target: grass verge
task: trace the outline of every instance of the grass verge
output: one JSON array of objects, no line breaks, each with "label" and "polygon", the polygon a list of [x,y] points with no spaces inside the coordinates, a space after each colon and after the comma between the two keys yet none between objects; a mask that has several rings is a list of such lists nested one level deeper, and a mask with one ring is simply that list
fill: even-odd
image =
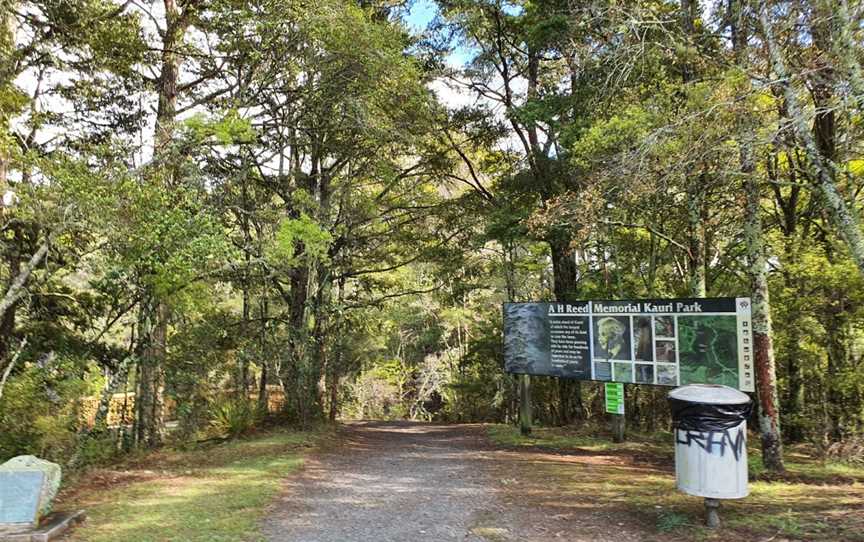
[{"label": "grass verge", "polygon": [[651,436],[633,435],[627,443],[618,445],[590,430],[585,432],[554,428],[536,428],[530,437],[522,437],[516,427],[494,424],[487,428],[489,439],[500,446],[535,455],[524,459],[529,466],[521,475],[537,479],[544,490],[537,498],[548,499],[548,506],[571,502],[573,507],[610,511],[625,524],[641,531],[640,540],[676,541],[729,540],[864,541],[864,466],[819,461],[800,449],[792,447],[786,453],[787,474],[770,476],[762,470],[758,439],[750,439],[749,461],[751,473],[750,495],[743,500],[724,501],[721,513],[723,528],[715,532],[703,527],[703,500],[678,492],[675,487],[674,454],[671,435]]},{"label": "grass verge", "polygon": [[305,432],[274,431],[194,451],[160,451],[130,460],[113,469],[97,469],[81,477],[62,497],[58,508],[86,508],[89,519],[66,540],[94,542],[129,540],[140,542],[255,541],[262,540],[257,528],[268,506],[280,490],[280,480],[303,464],[304,455],[331,435],[328,429]]}]

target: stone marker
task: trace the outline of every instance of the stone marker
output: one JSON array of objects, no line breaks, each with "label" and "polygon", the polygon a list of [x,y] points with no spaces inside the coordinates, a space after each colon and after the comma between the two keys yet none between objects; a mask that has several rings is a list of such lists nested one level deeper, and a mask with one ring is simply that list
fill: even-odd
[{"label": "stone marker", "polygon": [[61,468],[57,464],[42,460],[34,456],[18,456],[0,465],[0,533],[19,531],[36,527],[40,519],[50,511],[53,500],[59,489],[61,478]]},{"label": "stone marker", "polygon": [[0,471],[0,533],[28,529],[35,527],[40,517],[39,508],[39,502],[45,477],[44,473],[39,471]]}]

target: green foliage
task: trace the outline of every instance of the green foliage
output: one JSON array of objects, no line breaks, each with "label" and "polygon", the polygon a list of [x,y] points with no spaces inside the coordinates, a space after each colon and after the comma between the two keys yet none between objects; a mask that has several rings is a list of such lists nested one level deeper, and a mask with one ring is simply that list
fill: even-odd
[{"label": "green foliage", "polygon": [[[239,355],[238,351],[246,338],[230,333],[234,319],[232,315],[216,306],[208,291],[197,302],[185,304],[186,325],[171,336],[165,368],[168,396],[172,397],[177,404],[178,431],[173,437],[180,445],[188,445],[211,433],[213,429],[214,412],[220,411],[218,436],[235,436],[231,431],[233,415],[237,414],[223,390],[226,381],[230,381],[236,370]],[[241,400],[233,394],[231,400]]]},{"label": "green foliage", "polygon": [[219,145],[241,144],[251,142],[255,136],[255,132],[249,120],[241,117],[236,110],[226,112],[220,119],[210,119],[201,112],[185,120],[185,125],[191,132],[191,137],[196,144],[202,144],[211,138]]},{"label": "green foliage", "polygon": [[400,360],[390,360],[377,365],[369,371],[363,372],[356,376],[350,390],[350,394],[344,411],[347,416],[358,419],[401,419],[409,416],[410,405],[405,402],[406,387],[411,381],[411,368],[404,366]]},{"label": "green foliage", "polygon": [[120,456],[123,449],[122,444],[118,447],[118,436],[115,431],[104,431],[93,433],[83,438],[79,434],[75,452],[75,468],[85,468],[105,465],[116,459]]},{"label": "green foliage", "polygon": [[159,296],[169,296],[186,287],[212,270],[232,253],[218,219],[204,205],[196,193],[186,190],[165,191],[153,184],[139,182],[135,179],[121,178],[119,182],[124,197],[115,203],[113,222],[116,226],[110,233],[108,240],[116,276],[123,279],[131,270],[139,284],[152,287]]},{"label": "green foliage", "polygon": [[[765,48],[730,43],[726,17],[710,19],[700,12],[684,25],[679,4],[652,0],[626,3],[443,1],[427,35],[413,36],[388,6],[338,0],[198,3],[165,34],[150,31],[165,12],[102,0],[19,3],[0,27],[0,189],[14,191],[13,203],[0,209],[0,284],[5,293],[20,269],[50,235],[51,250],[33,271],[0,334],[0,368],[5,368],[18,341],[27,336],[33,350],[11,374],[0,412],[0,456],[30,450],[62,459],[77,442],[76,399],[100,392],[98,384],[129,354],[146,351],[165,376],[165,392],[175,405],[180,429],[171,439],[188,445],[209,430],[236,437],[256,422],[246,396],[262,383],[282,383],[288,416],[303,422],[338,414],[461,421],[512,421],[516,404],[513,380],[502,371],[500,304],[506,301],[687,296],[691,280],[704,270],[708,295],[749,295],[754,258],[745,251],[743,178],[757,178],[768,263],[783,427],[791,441],[808,440],[821,455],[841,454],[864,428],[864,286],[861,275],[816,186],[812,152],[787,130],[795,120],[775,81],[789,81],[814,129],[844,203],[860,208],[862,176],[860,94],[843,54],[841,15],[806,9],[776,22],[781,55],[789,61],[791,77],[773,77]],[[534,383],[535,415],[542,423],[569,424],[600,414],[598,387],[542,379]],[[631,423],[646,430],[660,429],[669,414],[660,391],[633,385]],[[475,100],[457,109],[445,81],[460,85]],[[96,440],[80,453],[97,462],[113,452]],[[63,362],[49,370],[36,362],[53,352]],[[757,20],[744,20],[741,29],[758,29]]]},{"label": "green foliage", "polygon": [[[71,457],[77,443],[77,433],[82,424],[79,398],[97,390],[101,378],[88,376],[86,367],[79,359],[49,353],[36,360],[25,360],[23,369],[7,383],[0,404],[0,461],[19,455],[33,453],[50,460],[63,463]],[[33,355],[28,352],[21,357]]]},{"label": "green foliage", "polygon": [[210,409],[211,416],[210,425],[213,432],[221,437],[236,438],[249,434],[255,427],[259,420],[259,414],[256,408],[247,398],[227,398],[215,402]]},{"label": "green foliage", "polygon": [[651,128],[656,125],[656,120],[652,118],[652,113],[639,105],[631,105],[619,113],[598,121],[595,125],[584,131],[572,142],[570,159],[574,167],[585,170],[589,170],[609,159],[641,144],[648,135]]},{"label": "green foliage", "polygon": [[[269,251],[269,258],[282,267],[293,267],[298,265],[303,261],[311,261],[326,260],[328,255],[328,249],[333,239],[332,234],[322,227],[306,214],[302,214],[299,218],[282,220]],[[302,254],[297,254],[297,248],[302,246]]]}]

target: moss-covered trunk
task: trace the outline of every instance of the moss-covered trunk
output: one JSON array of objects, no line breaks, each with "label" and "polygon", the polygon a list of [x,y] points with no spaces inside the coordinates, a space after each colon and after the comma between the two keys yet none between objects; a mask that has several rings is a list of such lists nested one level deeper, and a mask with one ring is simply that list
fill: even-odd
[{"label": "moss-covered trunk", "polygon": [[[745,207],[744,233],[747,258],[747,266],[751,289],[751,306],[753,341],[753,355],[759,404],[758,418],[761,438],[763,463],[767,469],[776,472],[784,470],[776,371],[773,343],[770,298],[768,279],[768,266],[761,213],[762,192],[760,180],[757,175],[754,156],[755,130],[749,110],[744,109],[740,117],[739,152],[740,170],[744,180]],[[735,1],[733,13],[738,16],[733,18],[733,43],[737,62],[742,69],[747,69],[747,48],[748,36],[741,6]]]}]

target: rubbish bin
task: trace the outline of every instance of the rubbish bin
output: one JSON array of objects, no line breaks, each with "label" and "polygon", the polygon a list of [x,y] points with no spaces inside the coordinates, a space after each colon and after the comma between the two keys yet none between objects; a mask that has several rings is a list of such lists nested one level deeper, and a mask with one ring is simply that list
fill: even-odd
[{"label": "rubbish bin", "polygon": [[710,499],[734,499],[746,497],[748,493],[748,473],[746,443],[746,420],[749,416],[752,406],[750,398],[745,394],[728,386],[695,384],[678,388],[669,393],[668,398],[672,412],[675,443],[676,487],[685,493]]}]

